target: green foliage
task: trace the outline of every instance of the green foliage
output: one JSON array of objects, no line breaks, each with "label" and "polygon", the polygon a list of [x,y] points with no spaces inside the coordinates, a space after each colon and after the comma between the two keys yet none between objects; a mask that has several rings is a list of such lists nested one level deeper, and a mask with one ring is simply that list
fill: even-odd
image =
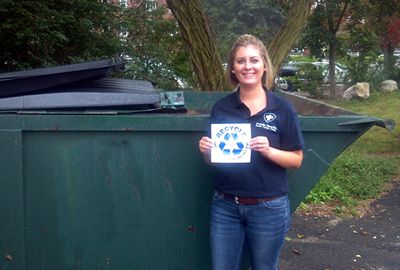
[{"label": "green foliage", "polygon": [[178,79],[172,70],[168,69],[168,66],[161,62],[156,62],[156,60],[151,58],[147,58],[144,56],[137,56],[131,58],[127,63],[127,65],[123,77],[126,78],[151,81],[156,87],[167,90],[176,89],[180,87]]},{"label": "green foliage", "polygon": [[70,1],[64,0],[22,1],[0,0],[0,16],[2,20],[0,27],[0,46],[2,50],[0,57],[0,71],[12,71],[20,69],[40,67],[59,64],[71,63],[77,60],[84,60],[109,57],[118,53],[121,49],[118,34],[119,26],[116,20],[119,8],[113,5],[91,0],[78,0]]},{"label": "green foliage", "polygon": [[[301,40],[299,46],[309,48],[314,57],[328,58],[328,50],[332,47],[337,56],[345,59],[350,69],[349,78],[352,83],[366,81],[375,86],[381,81],[387,79],[392,79],[400,81],[400,71],[394,64],[393,49],[397,46],[399,38],[398,30],[400,10],[400,4],[399,0],[377,1],[348,0],[340,1],[326,0],[316,1],[316,6],[304,32]],[[336,27],[342,11],[345,6],[345,13],[346,23],[342,23],[341,27]],[[377,64],[376,59],[377,55],[383,52],[385,52],[384,61]],[[356,57],[350,57],[353,53],[357,53]]]},{"label": "green foliage", "polygon": [[239,35],[246,33],[255,35],[267,44],[268,44],[283,22],[284,18],[286,15],[286,10],[280,5],[279,1],[269,0],[256,0],[240,1],[232,0],[228,1],[224,0],[208,0],[203,2],[210,21],[210,26],[214,32],[218,46],[222,59],[225,59],[231,46]]},{"label": "green foliage", "polygon": [[346,30],[344,34],[342,34],[342,41],[344,45],[348,50],[354,52],[358,52],[362,56],[368,57],[370,53],[375,53],[376,55],[379,51],[379,37],[377,33],[373,31],[371,31],[371,27],[365,23],[366,15],[371,14],[372,11],[369,5],[362,4],[354,0],[351,5],[351,18],[346,25]]},{"label": "green foliage", "polygon": [[337,25],[342,23],[340,20],[343,10],[346,11],[348,6],[348,0],[343,0],[339,1],[335,0],[322,0],[316,1],[316,5],[303,33],[299,45],[302,47],[308,47],[312,55],[318,58],[328,58],[327,51],[334,44],[334,50],[341,50],[342,43],[339,40],[339,29]]},{"label": "green foliage", "polygon": [[180,82],[192,86],[194,85],[193,75],[189,64],[189,56],[188,52],[185,48],[175,19],[171,18],[165,20],[166,9],[161,7],[154,10],[149,10],[146,6],[144,1],[140,1],[138,6],[135,8],[126,9],[123,17],[124,25],[124,30],[128,33],[126,37],[126,53],[129,60],[126,71],[126,77],[133,79],[142,79],[151,81],[163,89],[176,89],[182,86]]},{"label": "green foliage", "polygon": [[328,45],[329,35],[326,24],[321,22],[325,22],[325,13],[323,7],[319,5],[317,5],[313,13],[310,17],[306,26],[302,34],[302,38],[299,42],[299,47],[307,47],[310,51],[312,55],[319,58],[324,55],[323,51]]},{"label": "green foliage", "polygon": [[147,9],[145,0],[137,1],[137,8],[127,8],[114,4],[109,1],[83,0],[42,0],[18,1],[0,0],[0,15],[2,19],[0,26],[0,46],[2,50],[0,57],[0,71],[11,71],[72,63],[124,55],[129,59],[125,75],[121,75],[129,78],[150,80],[161,87],[167,89],[175,89],[179,87],[178,80],[194,85],[193,78],[187,51],[183,48],[180,34],[176,22],[173,18],[165,19],[166,10],[162,8],[151,10]]},{"label": "green foliage", "polygon": [[318,59],[313,57],[300,55],[291,55],[288,57],[288,61],[296,62],[301,63],[309,63],[317,61]]},{"label": "green foliage", "polygon": [[311,203],[316,203],[327,202],[333,200],[338,201],[342,204],[349,206],[354,205],[356,200],[373,198],[382,191],[384,184],[398,173],[397,165],[400,160],[398,157],[391,157],[369,156],[354,152],[349,151],[344,153],[337,158],[324,176],[306,198],[306,202]]},{"label": "green foliage", "polygon": [[354,84],[358,82],[369,82],[371,89],[376,88],[380,82],[384,80],[383,70],[382,69],[382,65],[378,59],[377,54],[370,53],[368,58],[364,56],[354,57],[348,57],[345,62],[347,69],[348,73],[347,78],[350,84]]},{"label": "green foliage", "polygon": [[[363,81],[368,81],[374,88],[382,81],[388,79],[400,80],[398,68],[395,68],[395,60],[393,56],[393,51],[394,47],[388,50],[391,46],[387,39],[389,36],[395,39],[396,35],[390,35],[390,22],[393,22],[394,28],[399,29],[392,18],[397,18],[400,13],[398,7],[400,2],[391,0],[385,1],[368,1],[352,0],[350,6],[351,16],[349,16],[344,33],[342,36],[342,44],[348,49],[342,52],[341,56],[345,58],[350,69],[350,78],[352,83]],[[386,51],[384,58],[378,60],[378,55],[382,53]],[[350,57],[349,52],[357,52],[357,57]],[[399,19],[396,24],[400,23]]]},{"label": "green foliage", "polygon": [[323,93],[322,85],[323,83],[323,70],[310,63],[304,63],[299,66],[298,76],[293,77],[289,78],[297,88],[304,92],[308,92],[311,96],[316,97],[321,97]]}]

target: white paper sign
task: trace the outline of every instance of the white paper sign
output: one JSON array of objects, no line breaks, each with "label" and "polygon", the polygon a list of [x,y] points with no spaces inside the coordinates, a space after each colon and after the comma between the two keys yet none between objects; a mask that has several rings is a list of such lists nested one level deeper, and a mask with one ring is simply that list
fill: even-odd
[{"label": "white paper sign", "polygon": [[251,128],[250,124],[240,124],[231,123],[227,124],[211,124],[211,139],[213,140],[214,146],[211,151],[211,162],[216,163],[249,163],[251,159],[251,151],[249,148],[248,144],[251,137]]}]

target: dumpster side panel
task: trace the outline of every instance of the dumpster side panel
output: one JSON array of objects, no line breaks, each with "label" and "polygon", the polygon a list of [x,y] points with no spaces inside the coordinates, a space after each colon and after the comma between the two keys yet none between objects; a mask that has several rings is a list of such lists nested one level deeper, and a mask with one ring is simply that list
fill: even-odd
[{"label": "dumpster side panel", "polygon": [[0,143],[2,151],[0,158],[0,222],[0,268],[6,270],[21,270],[25,269],[24,238],[23,184],[22,152],[21,149],[22,134],[20,130],[10,131],[0,130]]},{"label": "dumpster side panel", "polygon": [[290,189],[289,196],[290,200],[291,212],[293,213],[319,180],[324,173],[325,173],[329,166],[321,156],[311,149],[308,149],[304,154],[304,160],[303,164],[301,168],[295,171],[291,171],[289,174],[289,183]]},{"label": "dumpster side panel", "polygon": [[[54,113],[0,115],[0,142],[6,154],[0,157],[1,202],[5,207],[0,208],[1,226],[0,251],[11,256],[12,260],[3,259],[1,266],[5,269],[91,269],[210,269],[208,234],[209,212],[213,173],[198,151],[198,140],[205,133],[208,123],[208,115],[114,115],[58,114]],[[334,159],[357,138],[373,125],[356,121],[360,116],[340,117],[300,117],[302,129],[305,139],[305,156],[302,168],[289,172],[290,194],[293,211],[319,179]],[[9,223],[3,221],[12,218]]]},{"label": "dumpster side panel", "polygon": [[200,156],[197,143],[200,134],[192,132],[62,132],[26,132],[25,137],[24,161],[26,165],[26,238],[27,253],[26,258],[27,269],[209,269],[210,261],[208,252],[208,227],[209,205],[212,189],[210,170]]},{"label": "dumpster side panel", "polygon": [[288,172],[290,189],[289,195],[290,199],[292,212],[296,209],[324,174],[332,162],[348,144],[349,137],[356,135],[348,132],[339,133],[321,132],[303,132],[306,144],[303,161],[301,168],[294,170]]},{"label": "dumpster side panel", "polygon": [[308,130],[309,125],[305,123],[304,124],[306,130],[303,133],[306,146],[305,146],[303,162],[301,168],[289,171],[288,174],[290,190],[289,194],[291,205],[292,214],[325,173],[334,160],[351,144],[362,134],[372,126],[369,123],[355,127],[345,128],[336,127],[336,131],[326,131]]}]

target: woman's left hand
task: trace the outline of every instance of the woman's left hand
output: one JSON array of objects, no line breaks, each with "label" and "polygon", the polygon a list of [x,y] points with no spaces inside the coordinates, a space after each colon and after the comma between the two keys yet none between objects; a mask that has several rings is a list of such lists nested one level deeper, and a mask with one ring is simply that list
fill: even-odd
[{"label": "woman's left hand", "polygon": [[259,136],[252,138],[249,142],[249,146],[251,150],[257,151],[262,153],[263,155],[268,156],[268,153],[270,149],[269,141],[267,137],[263,136]]},{"label": "woman's left hand", "polygon": [[249,146],[251,150],[258,151],[261,155],[282,167],[287,168],[299,168],[301,165],[303,157],[303,150],[298,150],[290,151],[280,150],[276,148],[270,147],[268,138],[263,136],[253,137],[249,142]]}]

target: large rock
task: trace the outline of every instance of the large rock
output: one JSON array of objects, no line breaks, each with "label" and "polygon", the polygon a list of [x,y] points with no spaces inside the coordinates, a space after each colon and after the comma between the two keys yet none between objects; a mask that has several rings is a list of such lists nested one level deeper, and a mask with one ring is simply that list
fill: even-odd
[{"label": "large rock", "polygon": [[365,82],[360,82],[362,83],[357,83],[346,90],[345,91],[343,94],[343,98],[347,99],[345,100],[358,99],[367,99],[370,95],[369,87],[369,83]]},{"label": "large rock", "polygon": [[384,80],[380,85],[380,91],[385,92],[391,92],[397,90],[398,90],[398,86],[396,81],[392,80]]}]

